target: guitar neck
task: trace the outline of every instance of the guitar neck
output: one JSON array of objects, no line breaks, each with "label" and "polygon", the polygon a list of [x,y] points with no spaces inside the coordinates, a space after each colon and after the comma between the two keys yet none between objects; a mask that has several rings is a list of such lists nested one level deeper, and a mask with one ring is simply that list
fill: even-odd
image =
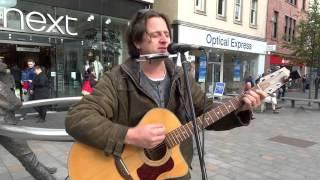
[{"label": "guitar neck", "polygon": [[[223,117],[237,109],[241,106],[241,97],[244,95],[238,95],[226,101],[202,115],[196,118],[196,123],[198,130],[202,130],[215,122],[219,120]],[[192,122],[188,122],[188,123],[170,132],[166,135],[165,142],[168,148],[171,148],[182,142],[191,136],[194,132],[193,124]]]}]

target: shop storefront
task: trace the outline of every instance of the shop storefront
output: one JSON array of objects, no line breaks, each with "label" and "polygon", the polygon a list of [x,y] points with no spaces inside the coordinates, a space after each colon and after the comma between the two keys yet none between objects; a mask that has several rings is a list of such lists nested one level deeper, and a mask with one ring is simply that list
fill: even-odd
[{"label": "shop storefront", "polygon": [[[208,67],[207,77],[207,81],[209,84],[209,91],[212,91],[216,82],[225,82],[225,93],[236,93],[242,90],[243,86],[243,83],[247,77],[251,76],[255,78],[264,72],[265,57],[266,49],[266,42],[257,40],[234,36],[212,31],[182,25],[178,25],[173,29],[176,36],[175,41],[180,43],[191,44],[206,47]],[[195,60],[199,59],[197,56]]]},{"label": "shop storefront", "polygon": [[[127,55],[124,39],[129,17],[127,18],[109,15],[108,16],[94,13],[63,8],[60,6],[47,5],[30,1],[19,0],[13,5],[0,8],[0,55],[10,68],[15,68],[22,70],[27,67],[27,59],[33,59],[36,64],[46,68],[46,72],[50,80],[51,97],[55,97],[76,96],[81,95],[81,86],[85,70],[89,67],[93,69],[98,80],[102,73],[123,62]],[[144,7],[142,6],[137,6],[137,10]]]}]

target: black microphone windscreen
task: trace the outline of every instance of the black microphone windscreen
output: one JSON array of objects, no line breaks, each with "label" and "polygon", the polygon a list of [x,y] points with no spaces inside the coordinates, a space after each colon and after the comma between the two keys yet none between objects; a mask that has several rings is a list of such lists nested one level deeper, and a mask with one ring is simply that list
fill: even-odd
[{"label": "black microphone windscreen", "polygon": [[178,53],[177,46],[176,48],[176,43],[170,43],[167,48],[168,53],[173,54],[174,54]]},{"label": "black microphone windscreen", "polygon": [[187,51],[196,50],[204,50],[204,48],[200,46],[191,45],[189,44],[176,43],[172,43],[168,46],[167,50],[170,54],[174,54],[179,53],[177,52],[183,53]]}]

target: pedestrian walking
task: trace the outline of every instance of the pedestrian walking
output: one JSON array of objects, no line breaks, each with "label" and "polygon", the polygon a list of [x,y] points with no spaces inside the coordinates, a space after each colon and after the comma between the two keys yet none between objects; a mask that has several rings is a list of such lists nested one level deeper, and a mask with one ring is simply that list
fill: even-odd
[{"label": "pedestrian walking", "polygon": [[[33,85],[30,93],[32,96],[33,100],[35,100],[46,99],[50,97],[49,94],[49,82],[46,74],[45,73],[44,68],[39,66],[35,66],[34,68],[35,70],[35,74],[36,74],[33,79]],[[36,122],[45,122],[45,118],[47,113],[48,106],[37,106],[39,107],[34,107],[34,108],[39,114],[40,119]]]},{"label": "pedestrian walking", "polygon": [[32,81],[35,75],[34,67],[35,65],[35,61],[32,59],[28,59],[27,62],[27,68],[23,70],[22,69],[21,76],[21,81],[23,96],[23,101],[26,101],[31,100],[30,91],[32,88]]}]

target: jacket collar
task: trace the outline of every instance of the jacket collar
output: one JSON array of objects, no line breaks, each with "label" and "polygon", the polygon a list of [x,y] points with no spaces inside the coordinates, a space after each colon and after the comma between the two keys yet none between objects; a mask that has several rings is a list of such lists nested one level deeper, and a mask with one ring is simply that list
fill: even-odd
[{"label": "jacket collar", "polygon": [[[141,71],[139,63],[136,60],[128,58],[123,64],[120,65],[120,66],[125,72],[137,82],[139,82],[139,72]],[[172,78],[182,73],[181,68],[180,70],[176,68],[175,64],[174,64],[173,60],[169,59],[166,59],[165,62],[166,67],[167,71],[167,72],[171,78]]]}]

